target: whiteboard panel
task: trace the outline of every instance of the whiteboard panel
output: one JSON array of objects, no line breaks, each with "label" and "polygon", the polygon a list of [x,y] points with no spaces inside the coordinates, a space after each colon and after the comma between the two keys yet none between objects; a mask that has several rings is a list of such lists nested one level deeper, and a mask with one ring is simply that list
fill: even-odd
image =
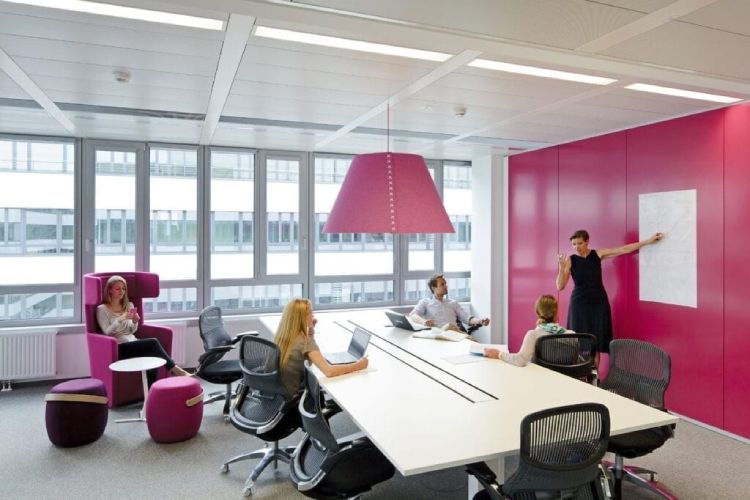
[{"label": "whiteboard panel", "polygon": [[692,307],[697,308],[697,195],[696,190],[677,191],[639,194],[639,240],[647,239],[657,232],[664,232],[664,238],[656,244],[646,246],[640,249],[639,264],[639,295],[641,300]]}]

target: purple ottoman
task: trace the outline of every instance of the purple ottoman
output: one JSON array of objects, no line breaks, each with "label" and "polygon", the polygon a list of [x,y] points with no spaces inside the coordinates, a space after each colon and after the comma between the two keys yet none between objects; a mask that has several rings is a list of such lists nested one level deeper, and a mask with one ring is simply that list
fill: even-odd
[{"label": "purple ottoman", "polygon": [[196,435],[200,427],[203,414],[203,391],[199,382],[191,377],[180,376],[161,379],[152,385],[149,391],[145,411],[148,429],[153,440],[160,443],[170,443],[182,441],[192,438]]},{"label": "purple ottoman", "polygon": [[107,394],[103,382],[97,379],[90,378],[73,380],[58,384],[46,395],[46,426],[48,437],[54,445],[62,447],[73,447],[90,443],[98,439],[103,433],[106,426],[108,417]]}]

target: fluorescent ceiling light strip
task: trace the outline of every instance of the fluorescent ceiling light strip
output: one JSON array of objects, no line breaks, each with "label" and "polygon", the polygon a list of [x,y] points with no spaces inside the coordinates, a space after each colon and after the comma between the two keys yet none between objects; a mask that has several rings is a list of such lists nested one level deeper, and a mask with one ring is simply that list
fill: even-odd
[{"label": "fluorescent ceiling light strip", "polygon": [[625,87],[627,89],[660,94],[714,102],[725,103],[729,104],[738,102],[743,100],[743,99],[719,95],[660,86],[640,83],[636,83]]},{"label": "fluorescent ceiling light strip", "polygon": [[477,59],[468,64],[469,66],[493,70],[527,75],[548,78],[598,85],[607,85],[617,81],[613,79],[555,70],[514,64],[484,59]]},{"label": "fluorescent ceiling light strip", "polygon": [[361,41],[314,34],[261,26],[257,26],[254,34],[255,36],[302,43],[373,53],[425,60],[443,62],[449,59],[452,55],[443,53]]},{"label": "fluorescent ceiling light strip", "polygon": [[137,20],[196,28],[220,31],[224,29],[224,22],[221,20],[143,9],[101,3],[82,0],[2,0],[11,3],[22,4],[70,11]]}]

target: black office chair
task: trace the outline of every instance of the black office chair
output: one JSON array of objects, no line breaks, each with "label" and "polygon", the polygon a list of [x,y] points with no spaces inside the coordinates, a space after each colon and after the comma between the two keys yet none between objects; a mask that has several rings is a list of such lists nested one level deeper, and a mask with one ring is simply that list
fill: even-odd
[{"label": "black office chair", "polygon": [[521,423],[521,441],[519,466],[503,485],[498,485],[493,471],[483,462],[467,465],[467,472],[475,476],[484,489],[474,496],[474,500],[501,499],[527,500],[541,498],[604,499],[602,480],[606,481],[599,463],[607,450],[610,422],[608,409],[603,405],[594,402],[547,409],[527,415]]},{"label": "black office chair", "polygon": [[391,478],[395,471],[394,467],[376,447],[365,437],[354,439],[345,438],[337,440],[332,433],[321,404],[321,393],[319,384],[308,363],[305,375],[305,391],[299,403],[299,409],[306,434],[296,448],[290,468],[290,478],[298,490],[306,496],[320,499],[349,498],[358,496],[376,484]]},{"label": "black office chair", "polygon": [[287,400],[280,374],[280,351],[273,342],[254,336],[243,336],[240,346],[240,364],[243,375],[235,403],[231,408],[230,421],[235,427],[243,432],[254,435],[268,443],[264,448],[234,457],[223,464],[221,472],[228,472],[230,464],[238,461],[257,458],[261,459],[250,474],[244,486],[243,495],[248,496],[252,494],[252,489],[257,478],[272,461],[276,469],[279,461],[289,464],[294,447],[280,448],[278,441],[288,436],[301,426],[297,399]]},{"label": "black office chair", "polygon": [[221,309],[216,306],[208,306],[199,314],[199,332],[205,352],[199,358],[199,364],[196,375],[210,383],[226,385],[226,391],[211,392],[204,401],[204,405],[223,399],[224,403],[223,414],[228,416],[232,395],[232,384],[242,378],[242,371],[238,360],[222,360],[223,356],[232,349],[237,342],[245,335],[257,335],[257,332],[246,332],[233,338],[226,332],[222,319]]},{"label": "black office chair", "polygon": [[[629,339],[621,339],[610,342],[609,369],[607,377],[601,385],[602,388],[664,411],[664,395],[670,381],[671,373],[671,361],[669,355],[658,347],[648,342]],[[615,464],[607,464],[614,477],[615,488],[615,498],[622,498],[622,480],[625,479],[669,499],[677,498],[666,487],[657,481],[656,472],[635,466],[624,466],[623,458],[634,458],[648,454],[660,447],[674,435],[674,424],[610,437],[609,451],[615,454]],[[649,481],[639,475],[644,474],[649,475]]]},{"label": "black office chair", "polygon": [[546,335],[539,338],[535,346],[535,362],[539,365],[580,380],[584,380],[590,383],[596,379],[595,370],[595,355],[597,351],[597,341],[594,335],[583,333]]}]

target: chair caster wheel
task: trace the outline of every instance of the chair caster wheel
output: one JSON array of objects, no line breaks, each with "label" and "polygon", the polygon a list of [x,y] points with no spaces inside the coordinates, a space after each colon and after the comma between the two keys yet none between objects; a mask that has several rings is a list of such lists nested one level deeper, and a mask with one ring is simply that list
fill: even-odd
[{"label": "chair caster wheel", "polygon": [[246,486],[243,490],[243,497],[248,497],[252,496],[252,486]]},{"label": "chair caster wheel", "polygon": [[221,467],[220,472],[223,473],[228,473],[229,469],[229,465],[227,464],[223,464]]}]

